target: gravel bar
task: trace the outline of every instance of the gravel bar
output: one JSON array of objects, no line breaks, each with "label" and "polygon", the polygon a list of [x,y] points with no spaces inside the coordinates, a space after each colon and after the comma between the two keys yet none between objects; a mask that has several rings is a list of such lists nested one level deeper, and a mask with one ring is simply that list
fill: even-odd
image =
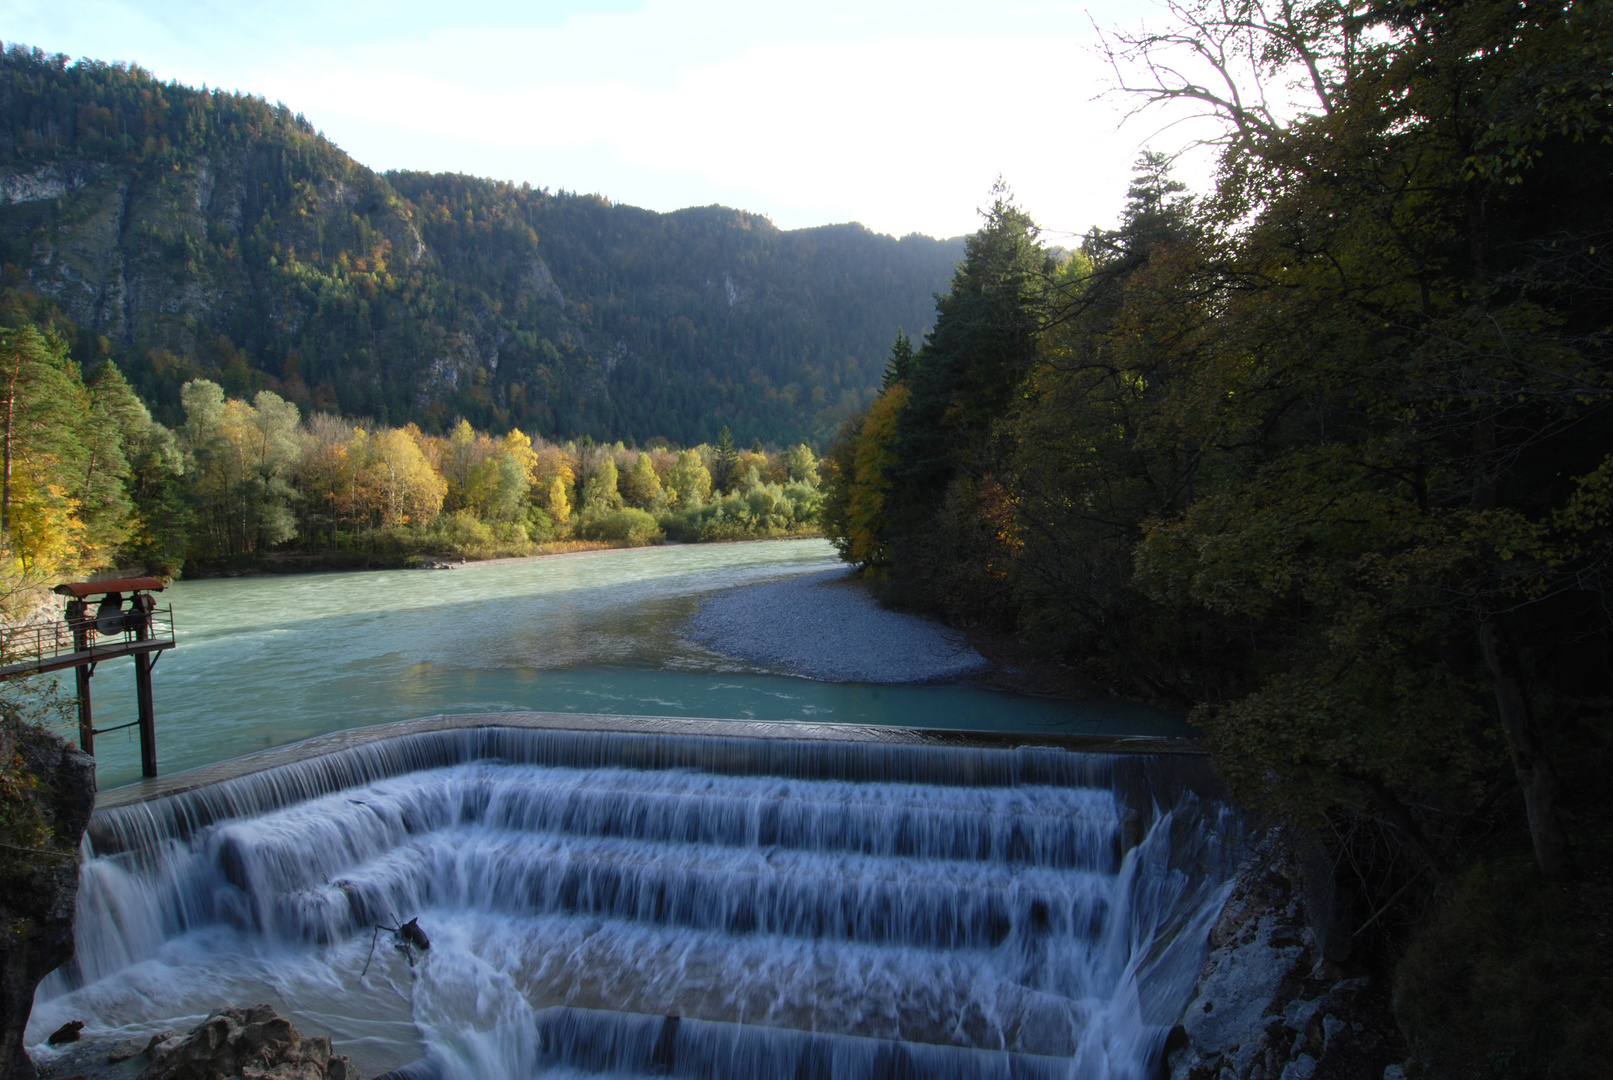
[{"label": "gravel bar", "polygon": [[959,633],[927,619],[885,610],[853,579],[849,568],[721,592],[706,599],[683,633],[690,640],[720,654],[821,681],[890,684],[948,681],[989,666]]}]

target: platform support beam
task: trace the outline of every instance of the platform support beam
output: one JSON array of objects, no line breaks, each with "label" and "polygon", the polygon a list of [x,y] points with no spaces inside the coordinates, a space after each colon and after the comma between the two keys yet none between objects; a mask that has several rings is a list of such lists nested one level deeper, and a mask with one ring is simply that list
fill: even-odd
[{"label": "platform support beam", "polygon": [[[152,653],[137,653],[134,657],[137,697],[139,732],[143,777],[154,778],[158,775],[154,708],[151,675],[154,659]],[[143,641],[149,637],[149,619],[143,619],[136,627],[136,639]]]},{"label": "platform support beam", "polygon": [[158,776],[153,695],[151,682],[152,654],[142,653],[134,656],[139,718],[139,733],[142,763],[143,777],[152,778]]},{"label": "platform support beam", "polygon": [[90,665],[83,665],[75,668],[79,721],[79,738],[81,749],[84,753],[94,756],[94,731],[90,684],[91,670]]},{"label": "platform support beam", "polygon": [[[94,756],[94,732],[90,682],[93,666],[88,663],[75,667],[79,722],[79,739],[82,752]],[[69,602],[67,616],[72,629],[75,652],[85,652],[88,648],[88,628],[85,619],[85,606],[80,602]]]}]

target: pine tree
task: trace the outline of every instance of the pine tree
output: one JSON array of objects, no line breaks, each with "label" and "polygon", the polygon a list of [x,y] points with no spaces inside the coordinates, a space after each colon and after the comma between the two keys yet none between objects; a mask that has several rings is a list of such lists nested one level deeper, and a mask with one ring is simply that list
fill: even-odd
[{"label": "pine tree", "polygon": [[937,323],[913,361],[908,382],[911,397],[897,421],[895,460],[886,474],[893,486],[889,506],[891,527],[901,533],[922,530],[959,468],[980,451],[992,422],[1005,411],[1015,389],[1035,362],[1054,263],[1037,241],[1039,229],[999,180],[983,227],[966,242],[966,258],[956,271],[950,291],[937,299]]},{"label": "pine tree", "polygon": [[714,489],[718,491],[726,491],[732,479],[737,456],[734,439],[728,426],[724,425],[715,444],[711,474]]},{"label": "pine tree", "polygon": [[907,382],[911,375],[915,360],[915,355],[911,340],[900,327],[889,355],[882,380],[882,388],[887,391],[894,385]]}]

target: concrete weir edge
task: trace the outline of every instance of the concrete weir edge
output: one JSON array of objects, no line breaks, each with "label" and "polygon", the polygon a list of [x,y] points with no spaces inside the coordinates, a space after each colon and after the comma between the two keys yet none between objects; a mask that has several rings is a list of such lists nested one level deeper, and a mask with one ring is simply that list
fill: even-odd
[{"label": "concrete weir edge", "polygon": [[162,798],[355,747],[409,735],[448,730],[499,727],[569,731],[780,739],[898,745],[922,745],[1005,749],[1028,746],[1048,747],[1093,754],[1208,756],[1203,740],[1144,736],[1100,736],[994,732],[791,721],[768,721],[542,712],[501,712],[495,713],[443,714],[324,734],[166,776],[117,787],[97,795],[96,810],[109,809]]}]

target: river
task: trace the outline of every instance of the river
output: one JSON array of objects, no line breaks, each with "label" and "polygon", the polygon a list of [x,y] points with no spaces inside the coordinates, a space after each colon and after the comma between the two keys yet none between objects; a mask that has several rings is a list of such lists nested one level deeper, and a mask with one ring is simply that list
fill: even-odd
[{"label": "river", "polygon": [[[707,594],[840,566],[825,540],[794,541],[657,547],[479,564],[443,571],[406,570],[179,581],[160,598],[174,607],[179,646],[164,655],[154,671],[159,763],[164,775],[325,733],[433,714],[535,711],[828,722],[1043,733],[1185,735],[1190,729],[1170,716],[1114,699],[1072,702],[1011,695],[968,686],[887,686],[815,682],[719,656],[680,637],[679,630]],[[93,683],[98,727],[133,719],[135,709],[131,660],[101,664]],[[133,728],[97,740],[98,780],[103,790],[139,779],[139,751]]]}]

